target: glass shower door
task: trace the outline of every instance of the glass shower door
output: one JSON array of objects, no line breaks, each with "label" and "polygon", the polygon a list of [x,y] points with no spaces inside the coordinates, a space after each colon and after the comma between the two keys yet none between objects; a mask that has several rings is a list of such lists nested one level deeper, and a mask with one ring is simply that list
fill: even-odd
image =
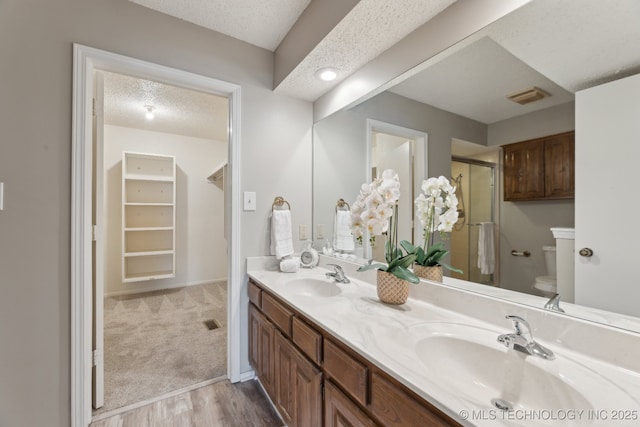
[{"label": "glass shower door", "polygon": [[480,224],[484,222],[494,222],[494,164],[480,161],[459,159],[452,162],[452,170],[453,184],[457,186],[457,196],[459,200],[459,219],[451,235],[451,264],[463,270],[463,274],[452,273],[452,277],[484,284],[493,285],[493,274],[482,274],[478,265]]}]

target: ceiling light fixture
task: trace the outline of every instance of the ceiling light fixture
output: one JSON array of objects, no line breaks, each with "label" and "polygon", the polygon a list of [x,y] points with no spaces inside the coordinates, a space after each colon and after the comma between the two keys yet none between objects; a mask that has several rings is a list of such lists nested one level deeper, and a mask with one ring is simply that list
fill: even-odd
[{"label": "ceiling light fixture", "polygon": [[149,105],[145,105],[144,107],[147,111],[145,115],[146,119],[148,120],[152,120],[154,119],[154,115],[153,110],[155,109],[153,106]]},{"label": "ceiling light fixture", "polygon": [[544,91],[536,87],[531,88],[514,93],[507,96],[508,99],[519,104],[523,105],[542,99],[551,95]]},{"label": "ceiling light fixture", "polygon": [[338,75],[338,71],[336,68],[330,67],[319,68],[315,73],[315,76],[319,79],[325,81],[330,81],[334,80],[337,76]]}]

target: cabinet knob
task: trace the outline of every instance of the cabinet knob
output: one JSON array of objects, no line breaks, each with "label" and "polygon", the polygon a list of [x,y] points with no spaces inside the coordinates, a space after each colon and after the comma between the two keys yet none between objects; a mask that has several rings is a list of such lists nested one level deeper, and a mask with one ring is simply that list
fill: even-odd
[{"label": "cabinet knob", "polygon": [[579,250],[579,254],[584,257],[591,257],[593,254],[593,250],[589,248],[583,248]]}]

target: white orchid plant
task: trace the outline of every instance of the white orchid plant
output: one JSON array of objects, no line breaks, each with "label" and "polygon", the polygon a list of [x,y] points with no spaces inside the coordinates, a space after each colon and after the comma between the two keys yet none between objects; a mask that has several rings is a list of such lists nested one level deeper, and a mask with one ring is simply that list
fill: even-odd
[{"label": "white orchid plant", "polygon": [[442,175],[437,178],[433,177],[423,181],[421,188],[422,191],[415,200],[416,212],[424,231],[424,243],[422,247],[413,245],[407,241],[402,241],[401,246],[409,253],[416,255],[415,263],[425,266],[435,266],[439,265],[455,272],[462,273],[462,271],[444,263],[441,259],[448,254],[442,241],[434,243],[434,239],[436,232],[440,233],[441,239],[446,239],[446,233],[451,232],[458,219],[458,213],[457,208],[458,202],[455,192],[456,188],[452,186],[447,178]]},{"label": "white orchid plant", "polygon": [[397,222],[398,202],[400,195],[400,184],[398,175],[394,170],[388,169],[383,172],[381,177],[368,184],[363,184],[356,200],[352,205],[351,210],[352,232],[358,243],[362,244],[364,237],[368,234],[369,242],[374,247],[376,237],[385,234],[389,236],[385,246],[385,260],[387,264],[371,263],[360,267],[358,271],[363,271],[375,268],[390,273],[399,278],[414,283],[419,283],[419,278],[408,268],[416,261],[416,254],[404,254],[402,250],[398,245],[398,226]]}]

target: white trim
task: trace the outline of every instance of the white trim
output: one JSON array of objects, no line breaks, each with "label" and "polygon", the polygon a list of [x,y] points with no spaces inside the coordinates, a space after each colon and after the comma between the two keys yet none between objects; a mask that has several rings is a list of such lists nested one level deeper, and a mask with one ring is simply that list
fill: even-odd
[{"label": "white trim", "polygon": [[240,378],[240,382],[245,382],[251,380],[252,380],[257,377],[254,370],[250,370],[241,374]]},{"label": "white trim", "polygon": [[231,124],[230,122],[229,154],[232,188],[231,200],[232,224],[228,241],[229,264],[228,305],[228,376],[232,382],[240,381],[240,296],[243,285],[240,239],[241,228],[239,211],[240,179],[240,103],[241,91],[240,86],[207,77],[159,65],[85,46],[74,44],[73,77],[72,133],[71,262],[71,427],[86,427],[91,421],[91,315],[92,311],[91,270],[91,129],[91,102],[93,87],[93,71],[97,69],[130,75],[229,97]]},{"label": "white trim", "polygon": [[[371,177],[372,157],[372,136],[373,132],[380,132],[389,134],[413,140],[417,143],[423,141],[424,153],[423,162],[424,179],[428,174],[428,133],[372,119],[366,119],[366,139],[367,147],[365,165],[365,177]],[[362,242],[367,242],[364,246],[364,258],[369,259],[372,257],[370,244],[369,246],[367,237]],[[414,177],[414,187],[418,177]],[[420,178],[418,182],[421,182],[423,178]]]}]

